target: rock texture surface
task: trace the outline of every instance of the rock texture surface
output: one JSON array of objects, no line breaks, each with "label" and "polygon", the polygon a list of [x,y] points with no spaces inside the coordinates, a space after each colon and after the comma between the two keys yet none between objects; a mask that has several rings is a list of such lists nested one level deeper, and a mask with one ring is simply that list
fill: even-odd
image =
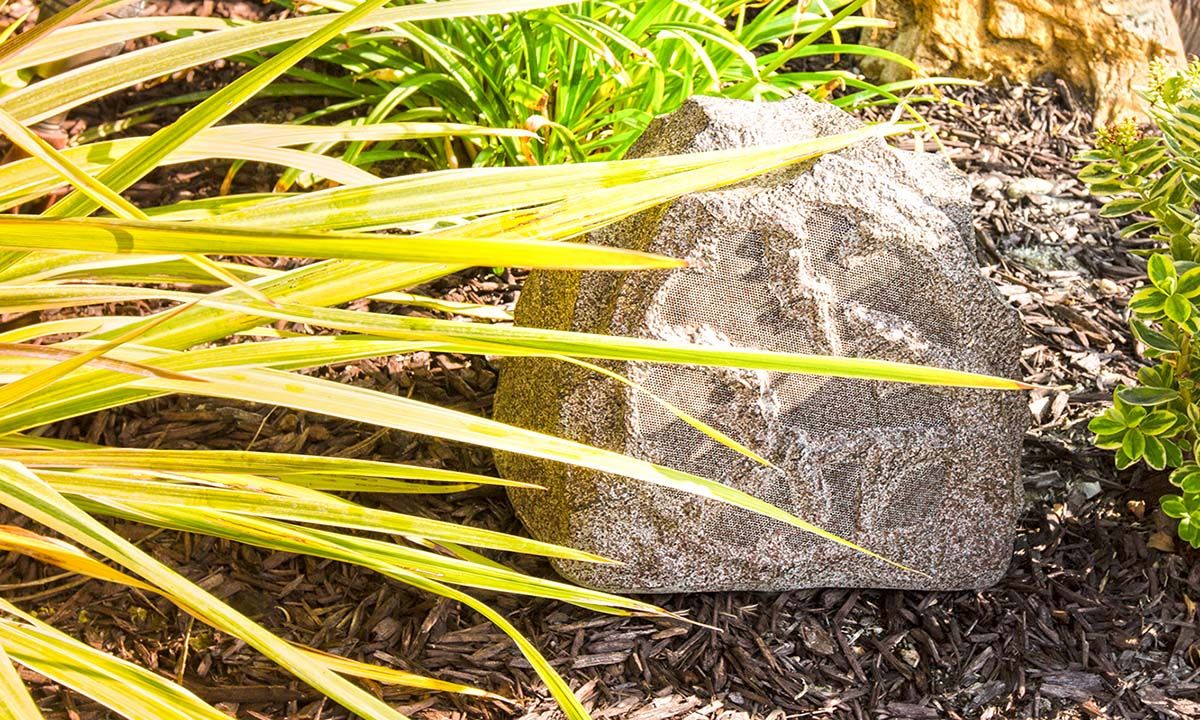
[{"label": "rock texture surface", "polygon": [[[1019,81],[1030,80],[1049,72],[1090,93],[1096,102],[1096,125],[1128,116],[1141,118],[1144,112],[1143,102],[1134,90],[1145,85],[1148,64],[1155,59],[1182,61],[1183,47],[1170,0],[875,0],[873,13],[896,24],[892,29],[874,32],[868,41],[914,59],[928,75],[949,75],[994,81],[1003,78]],[[888,81],[909,75],[907,69],[890,62],[868,61],[863,64],[870,73]]]},{"label": "rock texture surface", "polygon": [[[844,586],[955,588],[986,586],[997,580],[1008,564],[1020,494],[1019,451],[1026,420],[1020,395],[714,368],[609,363],[646,388],[711,423],[770,459],[775,468],[761,466],[698,433],[638,393],[582,368],[547,359],[515,357],[503,366],[495,406],[497,419],[618,451],[731,484],[930,576],[909,573],[752,513],[668,489],[519,455],[498,454],[501,474],[545,485],[545,491],[513,491],[510,498],[530,531],[540,539],[581,547],[624,562],[619,566],[562,562],[561,573],[584,584],[620,591],[686,591]],[[970,223],[969,191],[964,177],[940,156],[906,154],[875,140],[730,188],[690,196],[596,232],[590,241],[685,257],[693,264],[688,270],[647,274],[532,272],[517,306],[517,322],[522,325],[804,353],[880,358],[1011,376],[1017,371],[1020,324],[978,272]],[[859,121],[831,106],[799,97],[770,105],[699,97],[651,125],[633,151],[641,156],[779,143],[851,130]]]}]

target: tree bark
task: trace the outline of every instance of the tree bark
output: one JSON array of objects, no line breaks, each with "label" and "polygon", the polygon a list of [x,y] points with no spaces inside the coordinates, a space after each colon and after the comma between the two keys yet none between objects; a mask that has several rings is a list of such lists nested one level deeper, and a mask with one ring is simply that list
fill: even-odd
[{"label": "tree bark", "polygon": [[[872,15],[895,22],[894,28],[872,31],[869,42],[912,58],[929,75],[949,75],[993,81],[1003,77],[1016,80],[1029,80],[1050,72],[1087,92],[1095,100],[1097,126],[1127,117],[1144,120],[1144,102],[1136,90],[1145,85],[1150,62],[1159,59],[1182,64],[1184,53],[1180,33],[1172,12],[1170,0],[876,0],[869,5]],[[872,60],[863,69],[884,82],[903,78],[908,72],[895,64]]]}]

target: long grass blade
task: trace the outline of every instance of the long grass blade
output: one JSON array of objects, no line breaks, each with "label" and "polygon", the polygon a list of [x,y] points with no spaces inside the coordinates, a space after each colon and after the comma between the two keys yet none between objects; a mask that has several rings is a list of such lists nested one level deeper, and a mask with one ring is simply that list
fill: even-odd
[{"label": "long grass blade", "polygon": [[[87,364],[98,360],[117,348],[143,335],[154,327],[169,320],[189,306],[181,305],[168,312],[157,315],[154,323],[137,325],[112,340],[75,355],[43,369],[0,387],[0,409],[43,389],[50,384]],[[195,378],[195,382],[203,382],[203,379]]]},{"label": "long grass blade", "polygon": [[36,705],[16,670],[2,643],[0,643],[0,720],[43,720],[44,717]]},{"label": "long grass blade", "polygon": [[406,720],[402,714],[342,678],[322,664],[291,646],[199,587],[188,581],[85,513],[43,481],[18,464],[0,460],[0,499],[5,505],[138,574],[147,582],[170,593],[190,612],[208,619],[218,628],[239,638],[349,710],[362,716],[398,720]]},{"label": "long grass blade", "polygon": [[460,236],[406,237],[372,235],[289,232],[262,225],[258,229],[207,224],[97,218],[60,219],[21,215],[0,215],[0,247],[23,250],[66,250],[118,254],[192,254],[231,255],[246,254],[310,258],[337,257],[351,259],[396,262],[449,262],[467,265],[510,265],[539,268],[617,270],[683,268],[685,261],[620,248],[552,242],[512,237],[491,237],[464,232]]}]

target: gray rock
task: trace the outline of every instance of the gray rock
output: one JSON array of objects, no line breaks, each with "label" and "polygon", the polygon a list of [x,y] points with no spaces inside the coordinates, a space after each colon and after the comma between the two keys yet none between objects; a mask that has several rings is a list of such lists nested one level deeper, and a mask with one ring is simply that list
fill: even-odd
[{"label": "gray rock", "polygon": [[[511,491],[516,510],[535,537],[600,553],[624,564],[559,563],[559,572],[586,585],[630,593],[847,586],[945,589],[984,587],[1000,578],[1009,562],[1020,497],[1019,454],[1025,423],[1024,398],[1016,394],[702,367],[610,362],[606,364],[770,458],[775,468],[763,467],[698,433],[640,394],[594,373],[550,359],[522,358],[504,362],[494,411],[497,419],[621,452],[726,482],[927,575],[906,572],[818,537],[743,510],[668,489],[522,455],[497,454],[502,475],[545,485],[545,491]],[[793,352],[878,358],[1009,376],[1016,375],[1021,333],[1018,319],[977,271],[967,180],[941,156],[900,152],[875,140],[726,189],[691,195],[596,232],[590,241],[689,258],[692,267],[674,272],[604,273],[533,272],[516,307],[521,325]],[[652,124],[632,151],[639,156],[772,144],[848,131],[860,124],[844,111],[802,97],[770,105],[699,97]]]}]

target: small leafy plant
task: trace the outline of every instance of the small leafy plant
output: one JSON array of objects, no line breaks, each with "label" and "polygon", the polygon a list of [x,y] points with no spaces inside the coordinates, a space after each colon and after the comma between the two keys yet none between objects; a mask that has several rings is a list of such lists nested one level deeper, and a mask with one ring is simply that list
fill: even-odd
[{"label": "small leafy plant", "polygon": [[1136,386],[1120,386],[1114,393],[1112,407],[1089,423],[1097,447],[1114,450],[1117,468],[1125,469],[1141,461],[1155,470],[1171,469],[1170,480],[1180,491],[1161,498],[1163,513],[1179,520],[1178,536],[1200,549],[1200,369],[1197,365],[1197,336],[1200,332],[1200,217],[1195,210],[1200,194],[1200,60],[1179,72],[1160,65],[1153,68],[1151,84],[1145,95],[1151,106],[1150,116],[1160,134],[1144,135],[1130,121],[1098,130],[1094,149],[1080,156],[1089,163],[1079,174],[1094,194],[1111,197],[1100,212],[1105,217],[1138,216],[1121,231],[1122,237],[1143,236],[1156,243],[1152,249],[1137,252],[1147,258],[1147,283],[1130,298],[1130,327],[1151,365],[1139,369]]},{"label": "small leafy plant", "polygon": [[[815,59],[873,57],[899,64],[920,76],[912,60],[879,48],[846,41],[845,34],[887,24],[859,12],[868,0],[769,0],[760,3],[743,0],[607,0],[537,8],[521,14],[438,20],[420,26],[397,23],[354,32],[342,43],[317,54],[323,65],[293,69],[281,89],[327,96],[335,103],[300,122],[351,113],[368,123],[427,120],[529,130],[537,137],[496,137],[483,144],[458,138],[423,140],[416,149],[384,144],[364,154],[362,146],[349,146],[341,158],[368,166],[374,159],[406,159],[437,168],[619,160],[655,116],[675,109],[693,94],[770,100],[805,92],[847,108],[897,101],[910,90],[923,91],[909,101],[931,99],[930,90],[955,79],[919,78],[883,85],[873,85],[851,70],[804,66]],[[299,14],[341,7],[339,3],[275,0]],[[835,87],[849,90],[833,97]]]}]

